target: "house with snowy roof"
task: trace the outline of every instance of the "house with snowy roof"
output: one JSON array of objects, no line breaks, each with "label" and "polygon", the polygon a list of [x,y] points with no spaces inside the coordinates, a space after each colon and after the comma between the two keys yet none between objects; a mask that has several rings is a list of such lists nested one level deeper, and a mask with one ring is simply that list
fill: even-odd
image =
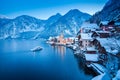
[{"label": "house with snowy roof", "polygon": [[100,43],[102,47],[103,46],[105,49],[107,53],[111,53],[111,54],[115,55],[119,53],[120,43],[120,41],[113,38],[103,38],[105,39],[101,38],[97,38],[97,39]]},{"label": "house with snowy roof", "polygon": [[94,23],[85,22],[81,25],[80,32],[83,33],[88,33],[92,31],[96,31],[94,30],[99,29],[99,26],[98,25]]},{"label": "house with snowy roof", "polygon": [[109,38],[111,36],[111,32],[107,31],[100,30],[98,31],[94,31],[92,35],[93,38],[99,37],[102,38]]},{"label": "house with snowy roof", "polygon": [[83,49],[87,47],[92,46],[91,42],[93,41],[93,38],[91,37],[92,33],[81,33],[80,36],[80,45],[82,49],[83,47]]},{"label": "house with snowy roof", "polygon": [[120,22],[115,22],[115,32],[116,30],[119,34],[120,32]]},{"label": "house with snowy roof", "polygon": [[83,53],[85,59],[86,65],[89,67],[90,64],[94,62],[95,63],[99,62],[99,55],[97,51],[94,46],[92,47],[86,47],[84,51],[84,55]]},{"label": "house with snowy roof", "polygon": [[101,29],[105,31],[114,31],[115,29],[115,22],[113,21],[102,21],[99,23],[100,29]]},{"label": "house with snowy roof", "polygon": [[120,52],[119,53],[120,49],[120,41],[114,38],[97,38],[93,41],[93,45],[97,46],[96,47],[97,50],[98,48],[99,53],[104,54],[108,55],[106,54],[108,53],[115,55],[118,55]]}]

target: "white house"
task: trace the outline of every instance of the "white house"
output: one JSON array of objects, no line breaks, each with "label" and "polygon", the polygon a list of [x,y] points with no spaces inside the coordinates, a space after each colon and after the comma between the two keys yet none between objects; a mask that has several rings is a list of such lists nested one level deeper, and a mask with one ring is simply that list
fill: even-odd
[{"label": "white house", "polygon": [[91,43],[92,40],[93,42],[93,38],[91,37],[92,33],[81,33],[81,35],[80,42],[82,47],[85,48],[91,46],[92,46]]}]

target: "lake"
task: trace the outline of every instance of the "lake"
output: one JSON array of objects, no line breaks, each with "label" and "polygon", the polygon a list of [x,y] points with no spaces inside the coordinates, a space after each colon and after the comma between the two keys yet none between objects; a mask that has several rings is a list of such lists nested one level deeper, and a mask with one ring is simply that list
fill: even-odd
[{"label": "lake", "polygon": [[[14,39],[10,40],[0,40],[0,80],[90,80],[93,76],[89,74],[86,74],[83,67],[82,68],[82,64],[79,64],[79,63],[74,55],[72,50],[68,48],[61,46],[52,46],[48,44],[43,40],[23,40]],[[44,49],[38,52],[32,52],[29,50],[37,46],[40,46]]]}]

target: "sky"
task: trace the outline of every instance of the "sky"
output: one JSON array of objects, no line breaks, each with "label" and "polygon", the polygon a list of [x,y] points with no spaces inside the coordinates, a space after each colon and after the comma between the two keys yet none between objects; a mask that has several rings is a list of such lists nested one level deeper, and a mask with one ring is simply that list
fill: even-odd
[{"label": "sky", "polygon": [[88,13],[92,15],[96,12],[101,10],[104,7],[105,3],[109,0],[0,0],[0,13],[1,15],[5,15],[9,18],[14,18],[21,15],[28,15],[41,19],[46,19],[53,15],[56,15],[54,14],[59,13],[63,15],[67,13],[69,10],[74,9],[78,9],[83,12]]}]

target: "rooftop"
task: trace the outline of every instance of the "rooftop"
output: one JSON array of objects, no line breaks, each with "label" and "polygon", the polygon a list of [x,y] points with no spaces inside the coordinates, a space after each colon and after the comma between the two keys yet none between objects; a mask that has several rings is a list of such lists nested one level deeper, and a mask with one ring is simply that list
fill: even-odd
[{"label": "rooftop", "polygon": [[102,31],[96,31],[94,32],[101,33],[111,33],[109,31],[105,31],[101,30]]},{"label": "rooftop", "polygon": [[96,51],[95,47],[87,47],[87,51]]},{"label": "rooftop", "polygon": [[92,34],[92,33],[81,33],[81,39],[93,40],[92,36],[91,38]]},{"label": "rooftop", "polygon": [[100,24],[107,25],[108,25],[109,21],[101,21]]},{"label": "rooftop", "polygon": [[85,54],[86,61],[92,61],[97,62],[99,58],[99,55],[97,54]]},{"label": "rooftop", "polygon": [[94,29],[98,29],[100,27],[96,24],[94,23],[90,23],[86,22],[82,24],[81,27],[81,28]]},{"label": "rooftop", "polygon": [[101,46],[103,46],[106,50],[108,52],[113,54],[117,54],[120,46],[120,40],[119,40],[112,38],[98,38],[96,39],[100,42]]}]

